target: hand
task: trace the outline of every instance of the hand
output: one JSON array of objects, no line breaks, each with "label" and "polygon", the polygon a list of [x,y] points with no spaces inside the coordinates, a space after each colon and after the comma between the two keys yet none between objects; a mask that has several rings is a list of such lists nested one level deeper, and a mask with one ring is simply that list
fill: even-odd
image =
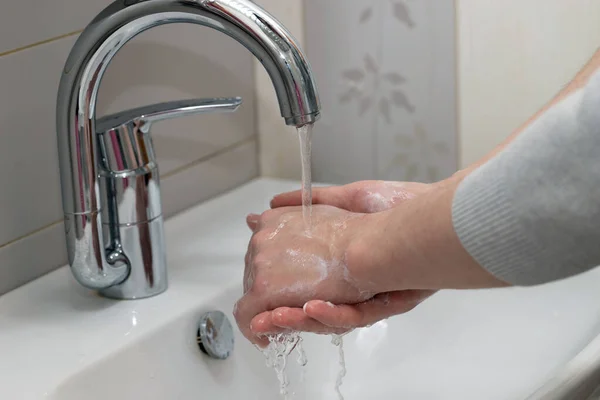
[{"label": "hand", "polygon": [[[261,345],[266,345],[267,341],[258,339],[256,335],[277,333],[292,330],[320,333],[342,333],[357,327],[368,325],[411,309],[433,293],[433,291],[407,290],[398,292],[378,293],[376,288],[365,286],[358,282],[349,282],[343,271],[341,277],[339,270],[326,279],[313,286],[313,290],[297,293],[293,296],[269,293],[250,293],[256,285],[256,275],[258,271],[269,270],[265,261],[281,255],[281,249],[292,249],[291,244],[304,249],[329,248],[329,252],[317,256],[309,251],[310,257],[320,259],[339,260],[341,256],[339,250],[337,254],[332,254],[331,250],[347,247],[351,229],[357,225],[359,216],[329,207],[321,210],[315,207],[315,230],[312,238],[306,238],[302,233],[304,228],[299,209],[280,209],[285,206],[295,206],[301,203],[301,193],[297,191],[276,196],[271,203],[274,210],[260,216],[249,216],[248,223],[255,233],[247,255],[245,282],[245,295],[236,306],[236,318],[241,329],[249,339]],[[367,213],[385,210],[429,190],[430,185],[415,183],[400,183],[376,181],[366,181],[338,187],[314,188],[313,197],[314,204],[328,204],[358,213]],[[286,277],[288,285],[298,286],[319,276],[314,270],[306,275],[306,267],[308,263],[304,262],[302,276],[298,272],[298,265],[288,268],[292,275]],[[264,241],[274,254],[258,263],[255,251],[261,248]],[[277,244],[272,240],[283,233],[289,242]],[[292,219],[296,222],[295,233],[283,232],[283,228],[291,228]],[[344,226],[343,230],[333,233],[325,227]],[[273,277],[269,277],[267,272],[263,283],[273,284]],[[261,311],[265,311],[252,319],[251,329],[248,325],[248,319]],[[276,275],[280,278],[286,274],[280,267]],[[318,296],[317,288],[323,288],[323,294]],[[335,241],[336,233],[338,239],[343,238],[341,243]],[[358,229],[365,230],[363,223]],[[322,300],[334,301],[337,305]],[[266,230],[269,234],[259,233]]]},{"label": "hand", "polygon": [[[405,201],[430,191],[435,185],[412,182],[368,181],[359,181],[344,186],[322,187],[313,188],[313,204],[325,204],[357,213],[372,213],[385,211]],[[271,202],[271,208],[277,208],[291,206],[300,206],[302,202],[302,194],[300,190],[276,195]]]},{"label": "hand", "polygon": [[259,314],[285,306],[300,309],[310,300],[321,299],[341,304],[361,302],[371,298],[377,293],[377,289],[367,282],[361,282],[353,278],[355,274],[346,263],[347,251],[361,230],[369,229],[364,222],[365,214],[359,214],[326,205],[317,205],[313,207],[312,224],[309,234],[306,229],[301,207],[286,207],[266,211],[252,223],[254,232],[246,258],[246,268],[244,276],[244,295],[236,306],[235,314],[239,327],[247,338],[260,344],[256,339],[256,334],[263,333],[264,318],[253,318]]}]

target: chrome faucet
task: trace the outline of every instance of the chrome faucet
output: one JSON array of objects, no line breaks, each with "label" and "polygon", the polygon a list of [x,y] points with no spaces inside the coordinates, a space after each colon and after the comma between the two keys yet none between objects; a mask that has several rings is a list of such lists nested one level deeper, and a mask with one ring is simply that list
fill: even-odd
[{"label": "chrome faucet", "polygon": [[249,0],[117,0],[100,13],[81,34],[68,57],[61,79],[57,102],[57,131],[65,230],[69,263],[75,279],[85,287],[99,291],[101,295],[118,299],[135,299],[153,296],[166,291],[168,284],[158,170],[150,134],[151,123],[164,119],[200,113],[236,110],[241,103],[240,98],[188,100],[157,104],[123,112],[96,120],[96,101],[102,76],[116,53],[134,36],[155,26],[172,23],[192,23],[213,28],[237,40],[257,57],[269,73],[277,95],[281,113],[287,125],[300,126],[315,122],[320,116],[320,105],[317,90],[310,67],[294,38],[274,17]]}]

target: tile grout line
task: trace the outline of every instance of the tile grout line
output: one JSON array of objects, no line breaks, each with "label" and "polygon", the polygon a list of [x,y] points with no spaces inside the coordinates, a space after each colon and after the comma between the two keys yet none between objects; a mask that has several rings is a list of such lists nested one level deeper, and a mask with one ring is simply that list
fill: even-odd
[{"label": "tile grout line", "polygon": [[454,140],[456,148],[456,170],[458,171],[464,168],[463,163],[462,134],[462,117],[461,113],[462,109],[461,104],[461,68],[460,21],[460,0],[453,0],[454,18],[454,66],[455,70],[454,75],[454,83],[455,91],[454,95],[455,105],[454,109],[455,115],[455,122],[456,134]]},{"label": "tile grout line", "polygon": [[72,32],[61,35],[30,44],[20,47],[3,52],[0,52],[0,57],[13,54],[42,45],[50,43],[66,38],[80,34],[83,30],[79,30]]},{"label": "tile grout line", "polygon": [[58,220],[60,221],[55,221],[50,223],[35,230],[11,240],[8,242],[0,245],[0,250],[22,240],[26,239],[30,237],[38,234],[47,229],[53,228],[59,224],[63,223],[63,220]]},{"label": "tile grout line", "polygon": [[[161,176],[160,179],[165,179],[179,174],[195,167],[202,163],[236,149],[253,141],[256,141],[256,135],[244,139],[208,155],[200,158]],[[26,234],[22,235],[3,244],[0,244],[0,250],[22,240],[38,234],[47,229],[49,229],[63,223],[63,219],[52,222]]]}]

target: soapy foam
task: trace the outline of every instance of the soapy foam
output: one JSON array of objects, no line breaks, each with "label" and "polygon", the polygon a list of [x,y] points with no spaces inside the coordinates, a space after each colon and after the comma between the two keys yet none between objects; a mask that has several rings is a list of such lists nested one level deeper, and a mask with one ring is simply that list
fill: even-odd
[{"label": "soapy foam", "polygon": [[415,197],[416,196],[406,190],[406,185],[400,182],[379,181],[377,184],[370,188],[365,189],[364,203],[363,206],[366,212],[372,213],[385,211],[391,208],[396,204]]}]

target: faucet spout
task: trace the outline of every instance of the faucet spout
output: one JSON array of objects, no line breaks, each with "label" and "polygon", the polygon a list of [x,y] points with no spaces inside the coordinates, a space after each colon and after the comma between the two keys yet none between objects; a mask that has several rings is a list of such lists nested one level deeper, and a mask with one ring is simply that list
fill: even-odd
[{"label": "faucet spout", "polygon": [[[119,237],[118,218],[104,216],[118,211],[111,187],[116,179],[134,179],[142,169],[113,172],[102,171],[103,158],[96,121],[96,102],[99,88],[104,72],[117,52],[133,37],[156,26],[173,23],[192,23],[213,28],[235,39],[255,55],[268,72],[278,98],[281,114],[287,125],[300,126],[315,122],[320,116],[320,104],[317,89],[310,66],[295,39],[275,18],[249,0],[117,0],[100,13],[82,33],[70,53],[62,74],[57,101],[57,135],[68,258],[75,278],[86,287],[103,291],[123,284],[132,277],[135,261],[124,248],[131,244]],[[137,247],[144,248],[144,241],[153,241],[155,237],[162,238],[162,219],[160,224],[146,229],[146,233],[138,233],[134,241]],[[166,282],[161,282],[155,290],[126,294],[114,290],[110,296],[128,298],[148,297],[166,289]],[[158,189],[157,169],[153,159],[143,169],[155,186],[143,189],[156,193]],[[145,263],[164,256],[164,250],[141,250]],[[156,211],[151,218],[125,221],[128,228],[141,224],[153,224],[158,217]],[[152,203],[153,209],[160,208],[160,201]],[[147,279],[148,273],[145,265],[142,269]],[[151,285],[156,285],[156,279],[149,279]],[[110,176],[107,182],[103,181],[103,176]],[[160,247],[165,245],[159,240]]]}]

